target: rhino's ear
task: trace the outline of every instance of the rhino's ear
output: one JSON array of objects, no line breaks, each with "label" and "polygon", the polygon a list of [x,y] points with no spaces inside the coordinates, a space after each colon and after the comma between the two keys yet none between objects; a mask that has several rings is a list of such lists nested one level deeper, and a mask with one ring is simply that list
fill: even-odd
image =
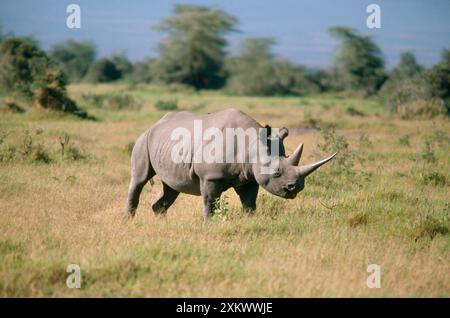
[{"label": "rhino's ear", "polygon": [[281,141],[282,139],[282,141],[288,136],[289,132],[287,128],[285,127],[281,128],[279,131],[279,135]]},{"label": "rhino's ear", "polygon": [[272,131],[272,127],[268,125],[266,125],[265,124],[264,129],[266,129],[267,133],[266,135],[268,140],[271,136]]}]

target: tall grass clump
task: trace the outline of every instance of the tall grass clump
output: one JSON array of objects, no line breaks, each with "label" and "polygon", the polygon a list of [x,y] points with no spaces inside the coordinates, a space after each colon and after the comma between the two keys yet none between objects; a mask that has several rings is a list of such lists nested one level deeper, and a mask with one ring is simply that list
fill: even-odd
[{"label": "tall grass clump", "polygon": [[169,100],[157,100],[154,106],[155,106],[156,109],[162,111],[170,111],[177,110],[178,108],[178,101],[175,99],[171,99]]},{"label": "tall grass clump", "polygon": [[110,92],[105,94],[82,94],[82,101],[89,107],[96,108],[100,108],[105,110],[122,111],[139,111],[142,107],[142,103],[133,96],[128,94],[118,93],[111,94]]}]

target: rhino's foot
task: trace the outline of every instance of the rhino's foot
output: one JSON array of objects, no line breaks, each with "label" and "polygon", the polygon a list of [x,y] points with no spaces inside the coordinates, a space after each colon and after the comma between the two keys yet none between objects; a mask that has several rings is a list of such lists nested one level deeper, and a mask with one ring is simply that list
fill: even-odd
[{"label": "rhino's foot", "polygon": [[171,188],[166,184],[163,182],[163,188],[162,190],[155,199],[151,207],[155,214],[161,215],[165,214],[168,209],[174,202],[178,196],[179,192]]},{"label": "rhino's foot", "polygon": [[123,221],[127,221],[133,219],[135,215],[136,210],[134,209],[130,210],[126,210],[123,214]]}]

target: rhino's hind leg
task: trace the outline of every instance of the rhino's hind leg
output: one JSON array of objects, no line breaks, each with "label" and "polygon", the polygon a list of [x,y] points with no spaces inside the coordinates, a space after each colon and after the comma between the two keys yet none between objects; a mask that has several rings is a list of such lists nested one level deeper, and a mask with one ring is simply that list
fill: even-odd
[{"label": "rhino's hind leg", "polygon": [[139,203],[140,194],[141,194],[143,188],[150,178],[149,178],[145,180],[137,180],[132,178],[129,188],[128,197],[127,203],[124,215],[124,219],[129,219],[135,216],[135,214],[137,207]]},{"label": "rhino's hind leg", "polygon": [[163,187],[163,188],[154,201],[153,200],[152,206],[152,210],[157,214],[162,214],[166,212],[168,208],[172,205],[178,196],[179,192],[173,189],[163,182],[162,181]]},{"label": "rhino's hind leg", "polygon": [[138,206],[139,202],[140,195],[145,184],[156,174],[150,162],[146,142],[146,134],[142,134],[137,141],[133,149],[131,159],[131,179],[129,187],[128,196],[124,215],[124,219],[129,219],[133,217]]},{"label": "rhino's hind leg", "polygon": [[258,183],[254,181],[251,182],[241,186],[237,187],[234,188],[239,197],[242,204],[243,210],[246,212],[253,212],[256,208],[256,201],[258,193],[259,187]]}]

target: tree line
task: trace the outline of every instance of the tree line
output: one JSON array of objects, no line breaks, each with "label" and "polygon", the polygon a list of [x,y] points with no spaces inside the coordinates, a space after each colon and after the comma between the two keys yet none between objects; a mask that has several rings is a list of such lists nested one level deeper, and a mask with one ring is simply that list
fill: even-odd
[{"label": "tree line", "polygon": [[447,112],[449,108],[450,88],[450,50],[444,50],[440,61],[428,70],[417,63],[413,52],[403,52],[399,64],[390,72],[386,70],[382,52],[372,39],[351,28],[340,26],[329,29],[330,34],[341,41],[330,69],[311,70],[275,55],[272,50],[276,42],[273,38],[248,38],[242,44],[238,53],[233,55],[227,53],[227,34],[236,31],[237,19],[220,9],[193,5],[176,5],[172,14],[154,28],[163,35],[158,45],[159,57],[131,63],[123,53],[97,59],[96,47],[93,42],[68,40],[51,48],[48,52],[43,52],[32,39],[0,35],[0,82],[5,88],[17,90],[29,95],[36,94],[36,85],[42,90],[59,87],[55,95],[64,94],[66,82],[108,82],[120,80],[136,83],[147,83],[182,84],[198,89],[221,89],[229,94],[270,96],[277,95],[292,95],[296,96],[326,92],[341,92],[382,98],[391,109],[400,112],[407,106],[419,113],[425,111],[435,113]]}]

